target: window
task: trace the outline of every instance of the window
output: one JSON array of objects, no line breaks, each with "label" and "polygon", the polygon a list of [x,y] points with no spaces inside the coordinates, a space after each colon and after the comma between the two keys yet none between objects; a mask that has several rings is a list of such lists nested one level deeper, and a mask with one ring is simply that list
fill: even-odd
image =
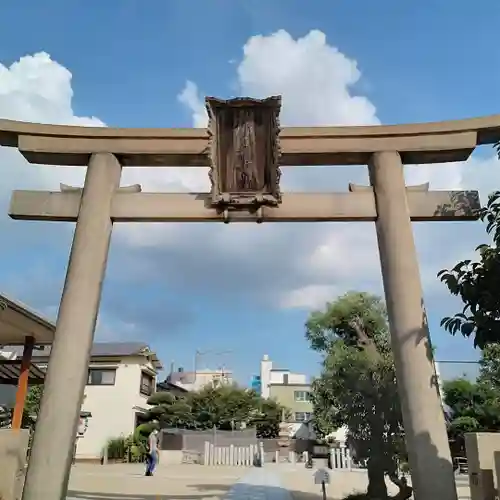
[{"label": "window", "polygon": [[294,398],[296,402],[309,402],[310,400],[310,392],[308,391],[295,391],[294,394]]},{"label": "window", "polygon": [[149,396],[154,392],[154,377],[151,375],[145,372],[141,372],[140,392],[142,395]]},{"label": "window", "polygon": [[89,369],[87,385],[114,385],[115,383],[116,369]]},{"label": "window", "polygon": [[295,415],[295,421],[298,422],[306,422],[310,420],[312,414],[309,412],[296,412]]},{"label": "window", "polygon": [[284,385],[288,385],[289,383],[289,376],[288,374],[284,374],[283,377],[283,383]]}]

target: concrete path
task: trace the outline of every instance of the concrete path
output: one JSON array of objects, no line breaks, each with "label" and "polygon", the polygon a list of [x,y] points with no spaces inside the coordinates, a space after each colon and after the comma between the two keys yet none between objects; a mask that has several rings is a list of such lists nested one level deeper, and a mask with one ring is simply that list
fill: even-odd
[{"label": "concrete path", "polygon": [[250,470],[247,474],[236,483],[233,486],[225,496],[223,500],[293,500],[289,491],[283,488],[279,477],[274,471],[270,471],[265,468],[255,468]]},{"label": "concrete path", "polygon": [[277,471],[264,468],[208,467],[196,465],[184,465],[159,468],[154,477],[145,477],[143,467],[136,467],[132,465],[116,465],[112,466],[76,466],[72,472],[67,500],[239,500],[293,500],[289,492],[282,487]]},{"label": "concrete path", "polygon": [[[314,484],[314,469],[306,469],[302,466],[295,466],[284,464],[266,464],[263,468],[225,467],[205,467],[197,465],[175,465],[159,468],[154,477],[145,477],[143,465],[120,464],[105,466],[76,466],[72,472],[67,500],[321,500],[321,487]],[[327,488],[327,496],[329,500],[338,500],[355,491],[365,491],[367,484],[366,471],[330,471],[331,483]],[[457,478],[459,500],[471,500],[466,478]],[[397,491],[393,485],[388,485],[392,495]]]},{"label": "concrete path", "polygon": [[194,465],[176,465],[159,468],[153,477],[144,477],[144,466],[140,464],[116,464],[118,465],[100,466],[78,465],[73,468],[70,480],[68,495],[68,500],[216,500],[222,500],[224,496],[238,480],[242,478],[249,469],[230,467],[211,468]]}]

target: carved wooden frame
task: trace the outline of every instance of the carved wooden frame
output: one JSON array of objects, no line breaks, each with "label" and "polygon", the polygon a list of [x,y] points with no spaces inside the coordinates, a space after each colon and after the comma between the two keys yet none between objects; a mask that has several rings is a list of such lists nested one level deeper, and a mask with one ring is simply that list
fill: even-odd
[{"label": "carved wooden frame", "polygon": [[[249,210],[263,206],[276,206],[281,202],[280,181],[281,173],[279,165],[281,154],[279,139],[280,128],[279,117],[281,106],[281,96],[273,96],[265,99],[239,98],[224,100],[213,97],[206,97],[205,102],[209,119],[208,128],[209,141],[207,152],[210,167],[209,176],[211,184],[211,204],[225,209],[229,208]],[[224,156],[229,157],[228,153],[235,155],[234,146],[235,133],[234,120],[243,109],[251,112],[251,128],[254,151],[253,159],[257,161],[254,173],[260,174],[263,184],[262,189],[224,189],[228,181],[227,161],[218,160]],[[260,125],[260,139],[256,131],[255,121],[256,114],[268,122]],[[221,126],[220,120],[227,119],[229,110],[230,126]],[[232,129],[231,144],[227,147],[227,133]],[[259,145],[265,158],[259,158],[258,149]],[[234,165],[230,169],[235,177]],[[226,146],[226,152],[221,151]],[[226,111],[225,118],[222,112]],[[260,141],[265,141],[264,146]]]}]

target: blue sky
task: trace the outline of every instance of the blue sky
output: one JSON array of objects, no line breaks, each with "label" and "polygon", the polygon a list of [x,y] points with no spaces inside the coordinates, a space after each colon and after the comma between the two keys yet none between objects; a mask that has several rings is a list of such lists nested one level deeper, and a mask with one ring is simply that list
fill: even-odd
[{"label": "blue sky", "polygon": [[[0,117],[70,123],[73,117],[95,117],[110,126],[156,127],[192,126],[196,103],[186,107],[178,98],[188,80],[196,84],[197,98],[207,95],[228,96],[243,92],[283,92],[286,120],[295,125],[303,120],[344,124],[364,123],[393,123],[442,120],[500,113],[500,63],[498,25],[500,2],[485,0],[480,10],[474,2],[437,0],[417,3],[389,1],[205,0],[74,2],[17,0],[0,6],[0,72]],[[290,290],[311,290],[327,286],[318,275],[329,276],[337,293],[353,288],[381,291],[372,226],[351,225],[324,231],[339,231],[348,250],[336,248],[326,274],[316,268],[315,251],[337,242],[333,232],[326,245],[315,230],[299,225],[275,231],[273,226],[247,229],[206,225],[193,228],[156,227],[134,239],[128,228],[118,228],[114,235],[98,333],[98,339],[145,339],[165,362],[192,368],[195,350],[232,351],[229,355],[206,355],[204,363],[230,365],[242,382],[248,382],[265,352],[278,364],[312,375],[317,372],[317,356],[308,350],[303,327],[309,309],[277,298]],[[54,316],[64,276],[71,237],[71,225],[9,222],[4,211],[10,189],[53,185],[61,169],[27,166],[13,153],[3,151],[0,160],[7,186],[0,193],[2,244],[0,251],[0,289],[42,311]],[[433,277],[437,270],[465,256],[484,237],[479,225],[440,224],[415,228],[433,340],[440,359],[475,359],[470,341],[451,337],[439,329],[439,319],[457,306]],[[483,188],[482,197],[500,184],[500,176],[491,150],[479,151],[467,165],[424,167],[419,175],[438,188]],[[332,114],[312,114],[297,101],[324,88]],[[44,75],[39,66],[24,64],[9,81],[6,71],[14,75],[12,64],[25,56],[45,52],[51,56]],[[344,184],[366,174],[322,168],[321,179]],[[338,108],[346,88],[350,96],[362,95],[373,109]],[[339,271],[346,263],[332,260],[335,255],[351,256],[350,245],[355,245],[360,267],[353,262],[352,279]],[[50,89],[74,92],[68,108],[59,115],[57,98],[45,98]],[[301,39],[311,42],[302,61],[285,53]],[[143,180],[148,188],[171,186],[172,178]],[[354,78],[344,62],[355,60],[361,74]],[[340,60],[324,52],[324,46],[336,47],[345,59]],[[263,38],[245,55],[243,47],[258,34]],[[72,73],[71,81],[50,72],[65,67]],[[179,181],[185,188],[204,181],[182,177]],[[256,234],[260,238],[249,251],[242,243]],[[270,45],[281,29],[288,34],[276,45]],[[289,185],[300,185],[305,174],[297,173]],[[325,41],[309,36],[312,30],[324,33]],[[365,231],[371,234],[367,248],[360,239]],[[327,95],[329,84],[339,90]],[[47,100],[39,110],[40,96]],[[149,244],[137,244],[147,236]]]}]

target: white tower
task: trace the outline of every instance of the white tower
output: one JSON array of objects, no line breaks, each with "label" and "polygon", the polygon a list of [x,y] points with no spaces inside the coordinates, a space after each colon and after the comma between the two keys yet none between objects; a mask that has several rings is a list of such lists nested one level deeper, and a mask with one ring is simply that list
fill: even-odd
[{"label": "white tower", "polygon": [[272,362],[267,354],[265,354],[262,359],[260,365],[261,389],[261,396],[264,398],[269,398],[270,392],[269,385],[271,381]]}]

